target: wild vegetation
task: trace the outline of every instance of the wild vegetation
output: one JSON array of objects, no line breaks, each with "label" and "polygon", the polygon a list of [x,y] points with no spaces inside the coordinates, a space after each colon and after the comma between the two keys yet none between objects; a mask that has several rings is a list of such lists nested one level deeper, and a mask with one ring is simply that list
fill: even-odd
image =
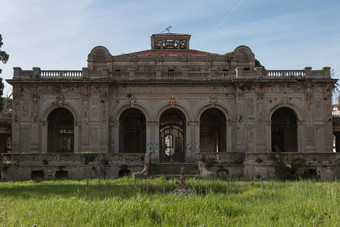
[{"label": "wild vegetation", "polygon": [[39,226],[177,226],[327,226],[338,226],[340,218],[340,181],[329,182],[312,180],[284,182],[280,181],[239,181],[235,179],[229,182],[225,180],[199,180],[195,179],[187,180],[187,185],[192,191],[186,195],[176,195],[171,193],[176,187],[175,180],[168,181],[163,178],[139,180],[135,182],[130,176],[114,180],[101,180],[97,179],[76,181],[67,180],[51,181],[0,182],[0,226],[31,226],[35,224]]}]

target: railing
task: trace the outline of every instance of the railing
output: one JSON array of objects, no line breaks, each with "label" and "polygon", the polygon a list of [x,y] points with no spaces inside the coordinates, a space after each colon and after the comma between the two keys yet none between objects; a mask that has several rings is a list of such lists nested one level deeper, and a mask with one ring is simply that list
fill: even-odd
[{"label": "railing", "polygon": [[[25,80],[36,79],[48,79],[52,80],[63,79],[74,80],[83,79],[103,79],[127,80],[131,79],[133,80],[154,79],[177,80],[175,79],[196,80],[231,80],[237,77],[246,79],[250,79],[256,76],[262,78],[262,74],[255,70],[217,71],[213,70],[209,72],[192,71],[176,72],[162,72],[158,71],[142,72],[132,70],[128,72],[109,72],[109,70],[95,71],[85,68],[82,70],[40,70],[40,68],[35,68],[32,70],[22,70],[19,68],[15,68],[13,79]],[[315,78],[319,79],[330,78],[329,74],[329,70],[303,70],[266,70],[264,78],[269,79],[303,78]]]},{"label": "railing", "polygon": [[209,78],[210,73],[208,72],[189,72],[189,76],[190,78],[199,79]]},{"label": "railing", "polygon": [[307,165],[319,165],[328,163],[330,164],[334,164],[339,157],[338,153],[331,152],[327,153],[313,153],[291,152],[286,152],[276,153],[273,152],[269,153],[246,153],[245,156],[245,162],[248,163],[254,162],[259,163],[268,161],[272,162],[274,160],[274,156],[275,154],[279,154],[283,159],[284,160],[292,160],[297,158],[301,158],[305,160]]},{"label": "railing", "polygon": [[43,77],[55,78],[56,77],[60,78],[69,77],[74,78],[78,78],[82,77],[83,73],[84,72],[76,70],[72,71],[66,71],[56,70],[50,71],[45,70],[40,72],[40,76]]},{"label": "railing", "polygon": [[236,74],[235,71],[223,71],[221,72],[217,72],[216,76],[218,77],[216,78],[230,79],[234,78]]},{"label": "railing", "polygon": [[[6,153],[1,155],[3,155],[3,160],[1,160],[5,162],[26,163],[37,163],[42,164],[42,160],[47,160],[51,163],[66,163],[64,162],[72,163],[77,162],[75,163],[80,163],[84,162],[84,158],[81,153],[75,154],[77,153],[54,153],[24,154]],[[93,163],[102,163],[104,159],[107,163],[120,163],[129,162],[144,163],[145,153],[98,153]]]},{"label": "railing", "polygon": [[182,77],[183,75],[183,73],[181,72],[163,72],[162,75],[163,78],[171,79],[175,79],[173,78],[177,79]]},{"label": "railing", "polygon": [[156,74],[155,72],[136,72],[136,78],[151,79],[155,78]]},{"label": "railing", "polygon": [[280,77],[304,77],[305,75],[305,71],[303,70],[267,70],[266,72],[266,76],[275,78]]},{"label": "railing", "polygon": [[245,156],[245,154],[244,153],[236,152],[203,152],[201,153],[202,157],[202,161],[203,160],[207,162],[219,163],[238,164],[242,164],[244,160]]},{"label": "railing", "polygon": [[112,72],[110,75],[111,78],[119,79],[123,78],[124,79],[128,78],[129,75],[128,72]]}]

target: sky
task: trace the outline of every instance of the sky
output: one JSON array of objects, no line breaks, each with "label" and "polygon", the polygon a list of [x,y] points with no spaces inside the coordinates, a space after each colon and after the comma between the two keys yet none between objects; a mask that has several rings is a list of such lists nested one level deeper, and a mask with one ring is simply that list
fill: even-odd
[{"label": "sky", "polygon": [[[330,66],[333,70],[335,78],[340,79],[340,0],[334,0],[180,0],[74,0],[0,0],[0,31],[4,44],[1,49],[10,55],[8,63],[0,66],[3,70],[1,77],[10,80],[13,76],[13,67],[20,67],[24,70],[30,70],[34,67],[39,67],[43,70],[80,70],[87,65],[87,56],[94,47],[99,45],[104,46],[114,55],[150,49],[150,36],[161,32],[171,24],[171,32],[191,34],[190,48],[210,52],[221,54],[232,51],[239,45],[245,45],[251,48],[258,60],[269,70],[285,69],[289,70],[300,69],[309,66],[315,69],[321,69],[325,66]],[[4,96],[10,96],[12,88],[9,84],[5,83]]]}]

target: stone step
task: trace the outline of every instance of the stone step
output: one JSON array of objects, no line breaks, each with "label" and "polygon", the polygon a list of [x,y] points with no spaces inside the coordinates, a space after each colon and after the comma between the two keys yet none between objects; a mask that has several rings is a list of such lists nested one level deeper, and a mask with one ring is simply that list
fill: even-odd
[{"label": "stone step", "polygon": [[[150,175],[149,177],[157,178],[162,177],[164,177],[169,180],[170,179],[175,179],[180,180],[180,174],[156,174],[154,175]],[[188,174],[183,176],[185,177],[183,178],[188,179],[197,178],[201,178],[200,174]]]},{"label": "stone step", "polygon": [[184,173],[185,175],[190,174],[199,174],[199,170],[197,164],[177,163],[159,163],[155,164],[151,164],[149,167],[150,173],[153,174],[173,174],[178,175],[180,174],[180,170],[183,166],[184,170]]}]

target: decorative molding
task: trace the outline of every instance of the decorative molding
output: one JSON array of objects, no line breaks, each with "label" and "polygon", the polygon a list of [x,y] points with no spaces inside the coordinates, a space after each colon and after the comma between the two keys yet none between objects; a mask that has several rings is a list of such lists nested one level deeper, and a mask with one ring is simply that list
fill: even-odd
[{"label": "decorative molding", "polygon": [[210,98],[211,107],[215,107],[217,99],[215,95],[212,95]]},{"label": "decorative molding", "polygon": [[131,95],[133,96],[129,96],[128,99],[130,104],[130,108],[131,106],[132,108],[135,106],[136,100],[137,100],[135,96]]},{"label": "decorative molding", "polygon": [[169,102],[171,107],[174,107],[176,102],[178,101],[178,98],[176,97],[172,94],[169,98],[168,96],[168,102]]},{"label": "decorative molding", "polygon": [[280,97],[281,100],[283,104],[283,106],[286,106],[287,105],[288,97],[285,91]]}]

